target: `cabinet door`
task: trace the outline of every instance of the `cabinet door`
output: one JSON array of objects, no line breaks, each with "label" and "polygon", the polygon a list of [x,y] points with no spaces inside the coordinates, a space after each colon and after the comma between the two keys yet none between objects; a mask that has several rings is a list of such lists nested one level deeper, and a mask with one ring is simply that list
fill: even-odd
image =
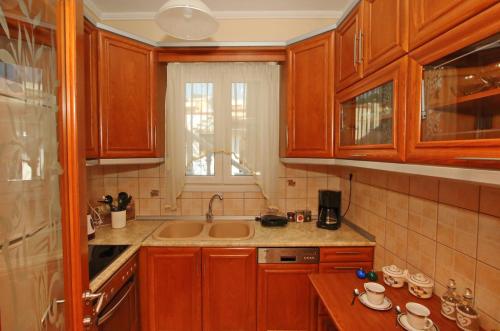
[{"label": "cabinet door", "polygon": [[410,1],[410,48],[413,49],[438,36],[462,22],[475,15],[499,1],[495,0],[420,0],[417,1]]},{"label": "cabinet door", "polygon": [[120,291],[125,291],[128,293],[119,293],[116,295],[116,299],[123,299],[118,301],[112,300],[109,304],[111,308],[107,311],[103,311],[102,316],[106,316],[108,313],[112,315],[97,327],[99,331],[138,331],[138,322],[137,287],[135,281],[130,284],[130,286],[125,288]]},{"label": "cabinet door", "polygon": [[308,40],[290,46],[287,51],[288,63],[288,83],[287,140],[287,148],[286,157],[333,157],[333,115],[332,104],[333,42],[333,33],[330,32]]},{"label": "cabinet door", "polygon": [[99,30],[99,72],[100,126],[101,158],[116,158],[153,157],[157,156],[156,143],[157,120],[156,97],[156,87],[155,54],[152,48],[139,43]]},{"label": "cabinet door", "polygon": [[319,315],[318,318],[318,326],[317,331],[336,331],[337,329],[332,322],[329,316],[327,315]]},{"label": "cabinet door", "polygon": [[412,162],[446,164],[495,168],[500,168],[500,71],[499,67],[500,51],[500,4],[497,4],[417,49],[410,54],[416,60],[411,62],[410,80],[407,160]]},{"label": "cabinet door", "polygon": [[364,0],[363,7],[363,30],[361,35],[361,39],[363,60],[363,72],[364,76],[394,61],[407,53],[408,49],[408,0]]},{"label": "cabinet door", "polygon": [[404,161],[405,144],[404,139],[406,104],[406,93],[408,57],[406,56],[401,59],[383,68],[347,89],[337,94],[335,102],[336,106],[335,119],[336,126],[335,153],[336,157],[342,158],[387,161]]},{"label": "cabinet door", "polygon": [[258,274],[258,331],[278,331],[282,330],[307,331],[312,331],[316,329],[317,311],[317,300],[307,274],[316,273],[318,269],[318,265],[313,265],[295,264],[291,265],[275,264],[260,264]]},{"label": "cabinet door", "polygon": [[202,254],[203,268],[203,331],[230,331],[234,330],[245,331],[256,331],[256,291],[257,275],[256,253],[254,248],[203,248]]},{"label": "cabinet door", "polygon": [[339,91],[362,78],[362,63],[360,53],[361,48],[360,37],[362,18],[359,6],[353,9],[348,17],[335,31],[335,91]]},{"label": "cabinet door", "polygon": [[92,24],[85,20],[84,23],[84,65],[85,77],[84,81],[85,89],[85,117],[86,154],[86,159],[99,158],[98,108],[97,69],[97,31],[92,25]]},{"label": "cabinet door", "polygon": [[141,250],[140,262],[141,266],[141,320],[142,330],[161,331],[202,331],[201,314],[201,250],[197,248],[156,248],[148,247]]}]

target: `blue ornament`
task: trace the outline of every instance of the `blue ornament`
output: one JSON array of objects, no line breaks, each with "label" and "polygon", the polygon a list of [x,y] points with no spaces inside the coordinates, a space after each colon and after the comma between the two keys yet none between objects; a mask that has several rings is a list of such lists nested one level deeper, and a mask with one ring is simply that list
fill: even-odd
[{"label": "blue ornament", "polygon": [[360,279],[365,279],[366,277],[366,273],[363,268],[358,268],[360,269],[356,270],[356,276]]}]

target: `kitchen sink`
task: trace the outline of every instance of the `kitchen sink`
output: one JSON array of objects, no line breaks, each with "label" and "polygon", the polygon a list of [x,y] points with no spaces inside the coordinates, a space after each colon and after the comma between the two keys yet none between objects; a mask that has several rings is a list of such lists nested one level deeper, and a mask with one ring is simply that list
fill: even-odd
[{"label": "kitchen sink", "polygon": [[210,238],[225,239],[248,239],[254,236],[254,223],[247,221],[216,221],[210,225],[210,229],[208,234]]},{"label": "kitchen sink", "polygon": [[191,238],[199,236],[202,232],[206,222],[188,221],[169,221],[160,227],[152,236],[156,239],[170,239],[187,238]]}]

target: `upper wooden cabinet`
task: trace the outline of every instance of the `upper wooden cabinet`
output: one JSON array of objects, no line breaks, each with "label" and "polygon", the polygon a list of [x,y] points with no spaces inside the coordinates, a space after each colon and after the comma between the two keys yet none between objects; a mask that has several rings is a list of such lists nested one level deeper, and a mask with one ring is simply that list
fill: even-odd
[{"label": "upper wooden cabinet", "polygon": [[286,122],[286,148],[285,157],[333,157],[333,111],[332,107],[333,91],[332,83],[333,65],[333,32],[329,32],[307,40],[291,45],[287,50],[287,82],[286,119],[281,123]]},{"label": "upper wooden cabinet", "polygon": [[359,5],[353,9],[349,15],[335,31],[335,90],[337,91],[342,89],[361,79],[362,77],[362,63],[360,60],[360,55],[361,45],[358,40],[361,38],[362,18],[361,9],[362,5]]},{"label": "upper wooden cabinet", "polygon": [[381,69],[337,94],[335,100],[335,155],[339,158],[345,158],[384,161],[403,161],[405,156],[405,143],[404,139],[405,125],[408,57],[406,56]]},{"label": "upper wooden cabinet", "polygon": [[498,2],[498,0],[415,0],[410,2],[410,48],[413,49],[438,36],[457,25],[480,12],[490,6]]},{"label": "upper wooden cabinet", "polygon": [[202,280],[203,286],[203,331],[230,331],[234,330],[247,331],[256,331],[256,297],[257,277],[256,254],[255,248],[202,248],[202,254],[203,276]]},{"label": "upper wooden cabinet", "polygon": [[336,64],[335,90],[339,91],[351,85],[367,75],[379,69],[404,55],[408,52],[408,0],[363,0],[349,15],[336,30],[335,45],[336,49],[335,66]]},{"label": "upper wooden cabinet", "polygon": [[99,138],[98,115],[97,64],[97,31],[94,26],[85,20],[84,23],[84,48],[85,94],[85,101],[86,135],[86,159],[99,158]]},{"label": "upper wooden cabinet", "polygon": [[364,0],[363,5],[363,30],[359,41],[362,46],[362,53],[363,71],[363,75],[367,75],[390,63],[404,55],[408,52],[408,0]]},{"label": "upper wooden cabinet", "polygon": [[420,47],[410,54],[413,59],[410,68],[407,156],[407,160],[412,162],[446,164],[479,167],[500,168],[500,19],[500,3],[484,11]]},{"label": "upper wooden cabinet", "polygon": [[104,31],[99,31],[99,88],[100,120],[100,158],[111,158],[158,157],[163,153],[163,144],[160,131],[162,126],[160,110],[163,105],[158,105],[157,76],[157,65],[154,48]]}]

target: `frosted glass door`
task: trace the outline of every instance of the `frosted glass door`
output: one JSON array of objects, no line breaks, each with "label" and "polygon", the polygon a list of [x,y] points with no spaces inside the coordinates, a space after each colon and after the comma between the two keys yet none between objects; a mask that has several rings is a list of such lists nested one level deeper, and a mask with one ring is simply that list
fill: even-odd
[{"label": "frosted glass door", "polygon": [[58,82],[56,34],[58,0],[1,0],[0,5],[0,298],[0,316],[1,330],[31,331],[40,330],[64,330],[63,279],[61,217],[59,186],[60,166],[58,162],[58,138],[57,125],[58,103]]}]

